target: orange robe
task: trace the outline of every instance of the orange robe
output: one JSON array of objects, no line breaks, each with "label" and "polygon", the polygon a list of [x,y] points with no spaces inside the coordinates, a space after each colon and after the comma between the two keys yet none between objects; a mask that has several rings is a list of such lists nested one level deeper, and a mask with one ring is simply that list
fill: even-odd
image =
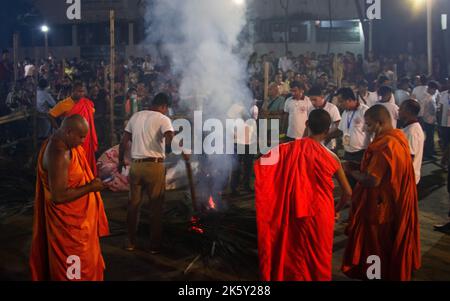
[{"label": "orange robe", "polygon": [[[67,272],[73,262],[67,263],[69,256],[78,256],[81,264],[81,281],[102,281],[105,266],[101,252],[99,237],[105,236],[109,234],[108,224],[102,199],[100,193],[90,193],[70,203],[64,204],[54,204],[50,192],[47,172],[43,168],[43,156],[48,142],[45,142],[41,150],[38,161],[33,226],[33,232],[30,261],[32,281],[68,281]],[[71,150],[71,160],[68,172],[68,188],[74,188],[82,186],[95,179],[87,162],[83,148],[81,146]]]},{"label": "orange robe", "polygon": [[381,280],[389,280],[406,281],[411,279],[412,271],[420,268],[421,264],[418,212],[418,197],[413,166],[407,139],[400,130],[392,130],[376,138],[366,151],[361,167],[361,171],[382,179],[379,187],[369,188],[357,184],[353,193],[351,214],[347,232],[349,238],[344,256],[342,271],[350,278],[367,279],[367,270],[373,263],[366,264],[368,257],[372,255],[380,256],[381,264]]},{"label": "orange robe", "polygon": [[68,114],[68,116],[76,115],[80,115],[85,118],[89,125],[89,131],[84,142],[83,147],[85,151],[87,159],[92,171],[95,176],[97,175],[97,166],[95,154],[98,149],[98,140],[95,126],[94,113],[95,111],[93,102],[85,98],[83,98],[74,106]]},{"label": "orange robe", "polygon": [[85,118],[89,125],[89,131],[84,142],[83,147],[85,151],[87,159],[92,170],[94,175],[97,175],[97,166],[95,154],[98,149],[98,141],[94,118],[95,110],[93,102],[86,98],[82,98],[76,104],[70,97],[60,102],[51,110],[50,110],[49,114],[55,118],[64,117],[68,117],[74,115],[80,115]]},{"label": "orange robe", "polygon": [[264,165],[261,159],[255,163],[255,181],[257,219],[258,245],[260,276],[262,281],[330,281],[332,277],[332,253],[335,216],[333,192],[334,186],[332,178],[339,168],[339,164],[329,151],[319,143],[309,138],[305,138],[297,141],[279,146],[279,161],[274,165]]}]

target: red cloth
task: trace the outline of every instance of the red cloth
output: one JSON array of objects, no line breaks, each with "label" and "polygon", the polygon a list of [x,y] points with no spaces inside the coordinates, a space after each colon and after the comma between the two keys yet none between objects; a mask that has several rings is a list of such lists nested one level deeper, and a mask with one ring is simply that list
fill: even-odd
[{"label": "red cloth", "polygon": [[[42,148],[38,160],[35,203],[34,207],[33,232],[30,260],[30,268],[33,281],[68,281],[67,270],[71,265],[67,263],[68,257],[74,255],[79,257],[81,265],[81,281],[102,281],[105,264],[101,253],[99,237],[105,236],[109,234],[108,222],[106,216],[102,199],[100,193],[89,193],[74,201],[66,204],[55,204],[52,199],[48,181],[48,175],[43,166],[43,156],[47,145],[47,141]],[[72,159],[68,171],[68,188],[74,188],[83,186],[95,179],[88,165],[83,148],[81,146],[71,150]]]},{"label": "red cloth", "polygon": [[94,113],[95,111],[93,102],[85,98],[81,98],[74,106],[67,116],[77,115],[81,115],[85,118],[89,125],[89,131],[87,136],[83,145],[89,165],[94,175],[97,176],[97,169],[95,153],[97,152],[98,148],[98,140],[95,126],[94,117]]},{"label": "red cloth", "polygon": [[332,177],[339,168],[339,163],[329,151],[319,143],[309,138],[305,138],[291,143],[281,145],[266,156],[279,152],[279,161],[274,165],[263,165],[262,159],[258,160],[255,165],[256,182],[255,182],[260,276],[263,281],[330,281],[332,276],[332,251],[335,216],[333,193],[334,187]]},{"label": "red cloth", "polygon": [[381,280],[387,280],[402,281],[411,279],[412,271],[420,268],[421,262],[418,211],[418,197],[414,171],[408,142],[402,131],[394,129],[376,138],[369,146],[362,161],[361,171],[381,179],[380,187],[370,188],[357,184],[353,193],[350,220],[346,231],[349,237],[344,256],[342,270],[348,277],[366,280],[368,268],[372,263],[367,264],[368,257],[372,255],[379,256],[381,267]]}]

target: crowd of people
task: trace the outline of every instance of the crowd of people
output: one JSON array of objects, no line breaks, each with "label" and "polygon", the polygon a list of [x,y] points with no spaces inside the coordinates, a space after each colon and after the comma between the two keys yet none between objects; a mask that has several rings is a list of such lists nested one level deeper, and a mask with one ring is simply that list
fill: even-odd
[{"label": "crowd of people", "polygon": [[[351,203],[347,232],[349,239],[341,269],[350,277],[366,279],[367,261],[365,256],[378,255],[382,260],[382,275],[384,280],[410,280],[413,271],[420,267],[420,249],[418,225],[418,190],[423,160],[436,160],[436,150],[439,146],[443,155],[442,166],[447,169],[449,156],[450,116],[449,79],[423,75],[426,71],[426,59],[403,55],[393,58],[347,54],[318,55],[309,53],[295,57],[290,53],[278,59],[272,53],[261,55],[253,54],[248,63],[249,87],[256,101],[247,107],[249,119],[279,119],[281,126],[281,145],[272,145],[281,155],[278,163],[267,167],[258,160],[255,165],[256,180],[255,184],[261,276],[265,280],[331,280],[331,257],[335,213]],[[124,152],[131,144],[130,199],[128,211],[128,238],[125,248],[133,252],[136,247],[136,232],[143,191],[147,192],[151,206],[151,254],[159,254],[162,240],[162,206],[164,195],[164,161],[167,149],[175,134],[169,115],[169,106],[174,114],[179,110],[178,77],[172,73],[167,59],[156,61],[149,56],[118,61],[114,76],[108,73],[109,68],[102,62],[90,64],[82,60],[58,61],[51,56],[37,64],[28,58],[20,66],[19,78],[14,87],[9,86],[11,66],[8,60],[8,53],[4,52],[0,66],[2,112],[6,113],[32,106],[36,96],[36,107],[39,113],[39,138],[44,142],[38,162],[38,190],[35,212],[35,232],[31,264],[34,280],[66,279],[64,254],[79,254],[90,266],[83,271],[82,279],[102,280],[104,265],[97,237],[108,233],[101,196],[97,193],[108,186],[96,177],[96,154],[99,142],[104,141],[111,130],[106,126],[110,100],[109,81],[114,78],[115,115],[120,117],[118,127],[123,135],[119,153],[119,170],[124,164]],[[250,191],[253,156],[246,153],[233,168],[231,176],[232,196],[238,195],[238,184],[243,182],[245,190]],[[89,237],[89,250],[79,250],[71,245],[60,231],[67,232],[67,237]],[[332,176],[337,178],[344,193],[334,209]],[[58,217],[64,210],[80,212],[79,219],[62,222]],[[264,69],[269,62],[268,99],[264,100]],[[80,232],[73,232],[74,226],[88,219],[91,226]],[[50,231],[52,242],[47,245],[42,231]],[[98,204],[85,213],[80,213],[87,203]],[[59,249],[62,245],[67,247],[62,254]],[[52,255],[42,259],[43,253]],[[61,127],[57,123],[64,118]]]},{"label": "crowd of people", "polygon": [[[103,60],[91,61],[74,58],[70,60],[66,59],[57,59],[50,53],[47,59],[36,61],[27,57],[17,65],[17,80],[14,82],[14,69],[9,52],[4,49],[0,65],[0,116],[34,108],[34,102],[36,98],[36,108],[41,117],[48,113],[53,106],[71,96],[74,83],[81,82],[84,86],[86,97],[92,100],[96,109],[96,125],[100,127],[99,134],[103,143],[109,136],[103,134],[110,130],[105,128],[110,108],[111,80],[114,79],[114,113],[117,120],[122,121],[130,117],[132,112],[149,106],[152,98],[159,92],[164,92],[170,95],[173,109],[177,107],[178,101],[178,88],[179,84],[177,78],[171,74],[166,60],[161,60],[157,62],[149,55],[144,58],[136,57],[130,57],[126,60],[121,58],[116,62],[114,78],[110,73],[110,67]],[[47,133],[41,131],[49,126],[39,124],[39,138],[49,137]],[[13,130],[6,132],[14,138],[18,138],[16,132]],[[118,135],[123,124],[118,122],[117,127]]]}]

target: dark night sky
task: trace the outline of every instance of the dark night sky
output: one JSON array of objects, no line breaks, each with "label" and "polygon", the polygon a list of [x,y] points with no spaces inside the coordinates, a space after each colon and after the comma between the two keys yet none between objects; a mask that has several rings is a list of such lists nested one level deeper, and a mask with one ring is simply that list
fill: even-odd
[{"label": "dark night sky", "polygon": [[[374,37],[374,47],[379,51],[386,53],[393,52],[391,53],[406,52],[408,41],[413,41],[414,51],[418,53],[426,53],[426,37],[427,32],[426,21],[426,6],[424,5],[414,8],[414,0],[385,0],[382,4],[382,20],[376,22]],[[441,13],[450,13],[450,0],[434,0],[433,26],[433,30],[435,45],[440,46],[443,36],[441,29]],[[447,30],[447,35],[450,33]]]},{"label": "dark night sky", "polygon": [[34,17],[30,17],[30,15],[34,15],[35,12],[31,4],[32,0],[15,0],[11,1],[4,1],[7,3],[2,3],[2,8],[0,11],[0,18],[1,22],[0,31],[0,48],[8,47],[12,47],[12,34],[18,26],[22,26],[26,24],[32,24],[37,23],[37,19]]}]

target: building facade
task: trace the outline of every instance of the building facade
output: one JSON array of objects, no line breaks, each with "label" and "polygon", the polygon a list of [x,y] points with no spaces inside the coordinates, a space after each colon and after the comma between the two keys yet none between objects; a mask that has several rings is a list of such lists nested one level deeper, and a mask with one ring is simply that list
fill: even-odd
[{"label": "building facade", "polygon": [[[286,52],[286,41],[290,51],[296,54],[312,51],[319,53],[351,51],[357,53],[364,53],[364,36],[354,0],[248,0],[249,9],[248,16],[248,33],[258,53],[273,51],[280,56]],[[107,58],[109,54],[110,33],[109,22],[109,11],[114,9],[116,16],[116,45],[119,56],[127,57],[131,55],[140,56],[152,50],[153,46],[146,43],[145,24],[145,11],[149,0],[81,0],[81,20],[68,20],[66,13],[69,6],[65,0],[35,0],[34,4],[43,21],[50,29],[48,36],[49,50],[57,57]],[[37,28],[24,28],[20,33],[20,56],[38,58],[44,56],[44,34]]]}]

